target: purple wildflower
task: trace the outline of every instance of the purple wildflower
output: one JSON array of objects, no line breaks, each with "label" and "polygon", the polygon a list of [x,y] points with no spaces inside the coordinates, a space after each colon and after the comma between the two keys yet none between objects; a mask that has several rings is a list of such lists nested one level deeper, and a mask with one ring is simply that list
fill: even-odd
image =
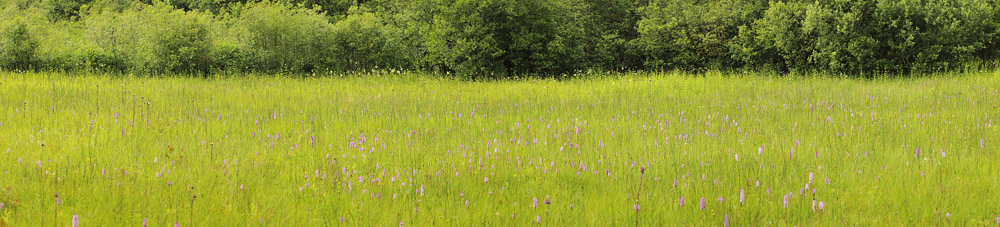
[{"label": "purple wildflower", "polygon": [[634,204],[634,208],[636,212],[639,212],[640,210],[639,204]]},{"label": "purple wildflower", "polygon": [[536,215],[536,223],[540,223],[540,215]]},{"label": "purple wildflower", "polygon": [[725,215],[724,223],[724,227],[728,227],[729,225],[729,223],[728,214]]},{"label": "purple wildflower", "polygon": [[740,204],[743,204],[744,202],[745,197],[744,196],[744,191],[741,187],[740,192]]},{"label": "purple wildflower", "polygon": [[941,152],[941,156],[943,157],[946,157],[946,153],[942,148]]},{"label": "purple wildflower", "polygon": [[72,226],[75,227],[79,227],[79,219],[77,214],[74,214],[72,220]]},{"label": "purple wildflower", "polygon": [[784,207],[787,208],[788,208],[788,198],[789,200],[787,193],[784,197]]},{"label": "purple wildflower", "polygon": [[916,148],[915,151],[915,157],[918,158],[919,158],[919,148]]},{"label": "purple wildflower", "polygon": [[821,212],[824,211],[824,202],[822,201],[821,200],[818,204],[819,209]]},{"label": "purple wildflower", "polygon": [[684,197],[680,197],[680,201],[679,204],[682,208],[684,205]]},{"label": "purple wildflower", "polygon": [[705,209],[705,199],[703,196],[700,201],[700,209],[703,210]]}]

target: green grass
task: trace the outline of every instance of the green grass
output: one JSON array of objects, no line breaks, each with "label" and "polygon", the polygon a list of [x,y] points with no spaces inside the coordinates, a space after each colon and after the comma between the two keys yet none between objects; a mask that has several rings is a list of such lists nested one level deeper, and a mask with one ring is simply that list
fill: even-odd
[{"label": "green grass", "polygon": [[[722,225],[726,215],[733,226],[996,225],[1000,209],[1000,121],[1000,74],[993,72],[906,79],[859,80],[822,77],[795,78],[665,74],[635,74],[595,79],[465,82],[418,75],[369,74],[362,77],[288,78],[268,75],[219,79],[173,78],[138,78],[121,76],[0,73],[0,203],[0,226],[67,226],[76,214],[82,226],[168,226],[312,226],[347,225],[488,226],[533,225],[566,226],[642,225],[647,226]],[[824,203],[824,210],[813,211],[813,201]],[[698,209],[701,198],[706,200],[705,210]]]}]

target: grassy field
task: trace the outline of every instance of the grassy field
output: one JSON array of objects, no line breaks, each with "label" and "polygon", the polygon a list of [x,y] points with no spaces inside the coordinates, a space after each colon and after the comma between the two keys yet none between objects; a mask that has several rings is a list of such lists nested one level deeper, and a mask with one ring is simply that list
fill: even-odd
[{"label": "grassy field", "polygon": [[918,225],[990,226],[1000,224],[1000,129],[995,125],[1000,114],[1000,72],[922,78],[873,80],[665,74],[627,75],[601,79],[465,82],[424,76],[375,74],[362,77],[284,78],[272,75],[221,79],[173,78],[138,78],[119,76],[0,73],[0,226],[70,226],[76,219],[81,226],[335,226],[339,225],[492,226],[580,226],[775,225],[779,226]]}]

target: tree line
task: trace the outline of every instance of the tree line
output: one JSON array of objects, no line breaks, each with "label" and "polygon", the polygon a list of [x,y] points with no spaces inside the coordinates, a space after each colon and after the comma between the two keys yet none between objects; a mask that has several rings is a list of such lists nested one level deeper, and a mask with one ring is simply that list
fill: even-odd
[{"label": "tree line", "polygon": [[104,71],[150,73],[277,72],[312,73],[360,71],[382,69],[431,71],[471,78],[493,78],[521,75],[552,76],[588,71],[673,70],[764,70],[782,72],[828,72],[852,74],[933,72],[995,62],[1000,56],[1000,5],[997,0],[816,0],[806,1],[716,0],[227,0],[0,0],[0,70]]}]

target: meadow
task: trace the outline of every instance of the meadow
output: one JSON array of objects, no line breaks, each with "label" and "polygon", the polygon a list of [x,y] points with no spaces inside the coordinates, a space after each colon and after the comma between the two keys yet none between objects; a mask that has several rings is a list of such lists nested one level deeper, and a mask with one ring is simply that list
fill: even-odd
[{"label": "meadow", "polygon": [[228,226],[626,226],[854,226],[991,226],[1000,224],[1000,131],[995,125],[1000,114],[1000,72],[981,72],[906,78],[848,79],[825,76],[772,76],[727,74],[633,73],[600,78],[462,81],[415,73],[381,73],[313,78],[269,74],[203,78],[89,74],[69,76],[57,73],[0,73],[0,226]]}]

